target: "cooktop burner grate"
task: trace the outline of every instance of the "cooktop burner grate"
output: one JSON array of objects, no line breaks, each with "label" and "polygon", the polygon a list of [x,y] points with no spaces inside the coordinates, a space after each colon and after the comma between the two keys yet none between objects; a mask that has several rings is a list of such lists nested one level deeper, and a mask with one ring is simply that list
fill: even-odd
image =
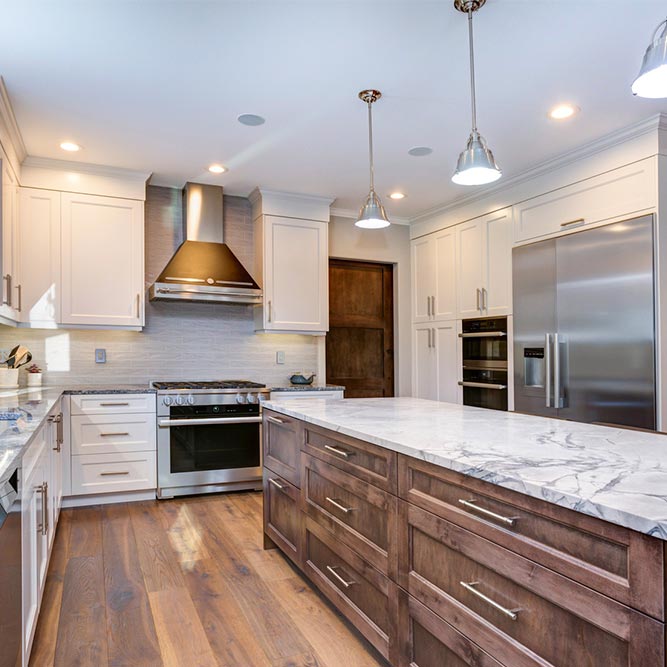
[{"label": "cooktop burner grate", "polygon": [[199,389],[204,390],[229,389],[263,389],[266,385],[245,380],[222,380],[220,381],[194,381],[190,382],[186,381],[160,382],[152,382],[152,386],[158,390],[195,390]]}]

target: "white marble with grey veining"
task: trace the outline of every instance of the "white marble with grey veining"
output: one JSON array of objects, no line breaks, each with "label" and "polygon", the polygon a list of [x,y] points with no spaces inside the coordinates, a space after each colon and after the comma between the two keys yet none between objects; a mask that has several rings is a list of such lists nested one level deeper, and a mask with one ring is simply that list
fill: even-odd
[{"label": "white marble with grey veining", "polygon": [[667,541],[667,436],[663,435],[462,406],[413,398],[355,399],[329,401],[312,399],[283,402],[265,402],[266,408],[510,489],[662,539]]}]

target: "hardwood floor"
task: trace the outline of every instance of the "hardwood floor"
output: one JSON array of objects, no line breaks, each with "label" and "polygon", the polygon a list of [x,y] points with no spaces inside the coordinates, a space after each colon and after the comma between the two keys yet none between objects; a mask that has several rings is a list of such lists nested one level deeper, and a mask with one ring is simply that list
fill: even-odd
[{"label": "hardwood floor", "polygon": [[240,493],[94,507],[62,511],[51,561],[30,663],[32,667],[383,667],[385,663],[288,562],[277,550],[262,550],[262,498],[260,493]]}]

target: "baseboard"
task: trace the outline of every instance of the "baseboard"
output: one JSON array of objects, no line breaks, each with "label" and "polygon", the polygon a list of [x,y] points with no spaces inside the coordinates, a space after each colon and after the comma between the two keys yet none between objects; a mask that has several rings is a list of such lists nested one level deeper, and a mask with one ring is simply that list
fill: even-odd
[{"label": "baseboard", "polygon": [[96,505],[129,502],[151,500],[156,499],[156,489],[151,489],[153,490],[115,493],[96,494],[77,496],[71,496],[63,498],[62,505],[63,508],[71,508]]}]

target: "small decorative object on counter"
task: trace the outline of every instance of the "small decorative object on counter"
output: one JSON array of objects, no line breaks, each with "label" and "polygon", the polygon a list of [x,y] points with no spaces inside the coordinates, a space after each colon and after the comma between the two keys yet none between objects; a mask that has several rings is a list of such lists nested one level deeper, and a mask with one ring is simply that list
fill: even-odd
[{"label": "small decorative object on counter", "polygon": [[295,385],[308,385],[312,384],[316,374],[302,371],[298,371],[293,374],[290,378],[290,382]]},{"label": "small decorative object on counter", "polygon": [[26,369],[28,374],[27,385],[29,387],[34,387],[41,386],[42,382],[42,369],[35,364],[33,364]]},{"label": "small decorative object on counter", "polygon": [[18,368],[23,365],[29,363],[32,359],[32,355],[28,349],[21,345],[16,345],[10,352],[7,358],[0,367],[0,388],[18,388]]}]

